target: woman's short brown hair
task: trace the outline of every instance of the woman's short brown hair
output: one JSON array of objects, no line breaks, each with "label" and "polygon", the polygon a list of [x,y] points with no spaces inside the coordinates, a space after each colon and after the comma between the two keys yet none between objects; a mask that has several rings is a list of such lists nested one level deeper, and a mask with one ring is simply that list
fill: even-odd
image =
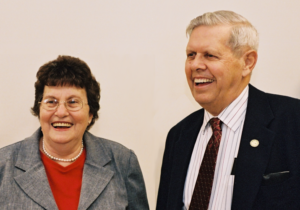
[{"label": "woman's short brown hair", "polygon": [[78,58],[73,57],[69,56],[58,56],[57,59],[49,62],[40,67],[36,75],[37,79],[35,83],[35,98],[34,105],[31,109],[33,115],[39,117],[40,111],[40,106],[39,102],[43,99],[44,86],[73,86],[83,88],[86,90],[88,103],[90,109],[89,113],[93,115],[91,123],[87,126],[86,130],[89,130],[98,118],[98,111],[100,108],[99,104],[100,96],[100,85],[92,74],[90,69],[86,63]]}]

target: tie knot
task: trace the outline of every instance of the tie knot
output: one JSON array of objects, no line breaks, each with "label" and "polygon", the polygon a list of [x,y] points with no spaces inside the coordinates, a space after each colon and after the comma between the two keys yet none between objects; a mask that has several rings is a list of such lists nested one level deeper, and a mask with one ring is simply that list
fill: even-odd
[{"label": "tie knot", "polygon": [[211,124],[213,131],[221,131],[221,120],[218,118],[213,118],[208,122]]}]

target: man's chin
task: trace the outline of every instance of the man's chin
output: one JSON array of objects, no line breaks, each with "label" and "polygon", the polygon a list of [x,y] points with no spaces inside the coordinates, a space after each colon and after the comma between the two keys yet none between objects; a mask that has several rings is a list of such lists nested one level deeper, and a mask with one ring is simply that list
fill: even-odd
[{"label": "man's chin", "polygon": [[193,96],[195,100],[199,105],[203,107],[206,106],[207,106],[212,103],[213,100],[205,94],[193,94]]}]

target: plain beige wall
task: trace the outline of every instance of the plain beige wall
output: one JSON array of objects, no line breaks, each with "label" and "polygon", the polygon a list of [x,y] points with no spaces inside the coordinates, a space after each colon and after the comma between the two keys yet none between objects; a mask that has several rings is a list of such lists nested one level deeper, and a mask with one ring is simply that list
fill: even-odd
[{"label": "plain beige wall", "polygon": [[30,108],[33,104],[35,75],[39,67],[46,62],[54,59],[61,54],[75,56],[85,60],[101,85],[100,118],[91,130],[93,134],[119,142],[134,150],[138,156],[145,180],[151,209],[155,209],[156,198],[165,139],[169,129],[188,114],[200,108],[194,101],[186,84],[184,70],[186,37],[185,29],[191,19],[205,12],[223,9],[232,10],[246,17],[259,30],[260,38],[259,59],[252,77],[251,83],[264,91],[292,96],[298,98],[300,94],[299,72],[300,44],[299,39],[300,1],[296,0],[277,1],[273,0],[226,0],[212,0],[208,1],[194,0],[97,0],[84,1],[68,0],[38,0],[16,1],[0,0],[0,101],[0,147],[13,143],[31,135],[39,126],[38,120],[30,114]]}]

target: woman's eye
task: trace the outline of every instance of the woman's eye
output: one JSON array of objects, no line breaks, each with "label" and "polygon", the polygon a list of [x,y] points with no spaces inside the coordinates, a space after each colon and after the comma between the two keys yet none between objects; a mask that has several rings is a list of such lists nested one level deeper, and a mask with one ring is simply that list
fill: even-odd
[{"label": "woman's eye", "polygon": [[57,100],[53,99],[48,99],[44,100],[44,103],[49,104],[56,104],[59,102]]},{"label": "woman's eye", "polygon": [[70,101],[69,99],[67,103],[70,104],[75,104],[79,103],[79,100],[77,99],[70,99]]},{"label": "woman's eye", "polygon": [[69,109],[77,109],[81,107],[82,107],[82,103],[80,99],[71,99],[67,101],[67,105]]}]

